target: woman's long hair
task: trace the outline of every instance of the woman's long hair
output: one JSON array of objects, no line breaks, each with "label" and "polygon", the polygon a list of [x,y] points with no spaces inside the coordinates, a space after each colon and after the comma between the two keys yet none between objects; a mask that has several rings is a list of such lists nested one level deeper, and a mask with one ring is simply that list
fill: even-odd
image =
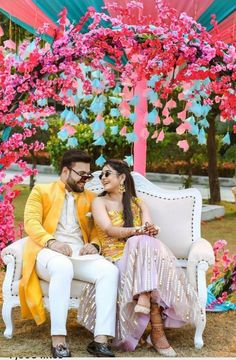
[{"label": "woman's long hair", "polygon": [[[133,178],[130,172],[130,170],[128,164],[124,161],[116,159],[109,159],[104,165],[104,166],[108,165],[109,166],[116,171],[119,175],[124,174],[126,175],[124,183],[125,189],[122,200],[123,207],[124,227],[130,227],[134,226],[133,221],[133,215],[131,206],[133,199],[133,197],[137,197]],[[105,191],[98,196],[104,196],[108,193]]]}]

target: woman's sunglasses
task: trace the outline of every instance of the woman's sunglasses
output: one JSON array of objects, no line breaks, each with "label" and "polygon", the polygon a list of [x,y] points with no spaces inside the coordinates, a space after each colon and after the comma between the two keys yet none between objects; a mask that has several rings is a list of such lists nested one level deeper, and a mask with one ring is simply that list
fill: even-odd
[{"label": "woman's sunglasses", "polygon": [[90,173],[89,173],[82,171],[78,171],[78,172],[73,169],[74,168],[69,168],[68,166],[68,169],[72,171],[79,176],[85,181],[90,181],[95,177]]},{"label": "woman's sunglasses", "polygon": [[108,170],[105,171],[100,173],[102,174],[99,175],[99,177],[100,181],[103,177],[104,175],[106,179],[108,177],[112,174],[118,174],[113,172],[112,172]]}]

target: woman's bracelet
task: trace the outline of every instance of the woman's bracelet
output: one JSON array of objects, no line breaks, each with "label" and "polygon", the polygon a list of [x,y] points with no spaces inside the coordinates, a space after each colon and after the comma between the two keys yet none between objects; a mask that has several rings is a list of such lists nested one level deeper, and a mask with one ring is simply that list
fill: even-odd
[{"label": "woman's bracelet", "polygon": [[143,233],[145,229],[145,225],[143,226],[136,226],[134,229],[134,235],[139,235],[143,234]]}]

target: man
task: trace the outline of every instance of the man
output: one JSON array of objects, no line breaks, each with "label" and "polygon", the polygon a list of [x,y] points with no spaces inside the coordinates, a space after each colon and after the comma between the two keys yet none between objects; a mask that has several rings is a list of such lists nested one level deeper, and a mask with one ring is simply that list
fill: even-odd
[{"label": "man", "polygon": [[[23,276],[19,287],[22,313],[23,318],[34,318],[38,325],[45,321],[45,315],[39,278],[49,282],[49,298],[51,325],[52,347],[52,357],[67,357],[71,356],[70,352],[65,340],[66,332],[66,322],[69,304],[71,284],[73,278],[89,282],[95,284],[96,317],[94,334],[95,338],[93,342],[88,345],[87,350],[96,356],[113,357],[114,355],[107,343],[108,336],[115,337],[116,302],[118,281],[118,270],[113,264],[98,254],[100,250],[93,221],[89,215],[91,211],[91,203],[96,194],[84,189],[85,183],[91,179],[90,166],[91,159],[88,154],[80,150],[69,150],[64,154],[61,164],[61,171],[59,180],[49,184],[35,185],[27,201],[24,216],[25,230],[29,237],[24,250],[23,261]],[[75,259],[72,264],[71,255]]]}]

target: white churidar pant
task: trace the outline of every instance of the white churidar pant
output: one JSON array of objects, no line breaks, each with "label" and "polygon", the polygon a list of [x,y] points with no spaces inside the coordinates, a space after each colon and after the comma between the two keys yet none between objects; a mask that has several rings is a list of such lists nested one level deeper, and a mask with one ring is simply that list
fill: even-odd
[{"label": "white churidar pant", "polygon": [[51,327],[51,335],[66,335],[66,323],[69,305],[72,278],[89,282],[95,284],[96,290],[96,322],[94,336],[100,335],[115,336],[116,306],[118,279],[119,273],[117,267],[109,261],[98,255],[84,255],[72,262],[69,257],[46,248],[40,251],[37,257],[36,270],[39,278],[49,282],[49,296]]}]

